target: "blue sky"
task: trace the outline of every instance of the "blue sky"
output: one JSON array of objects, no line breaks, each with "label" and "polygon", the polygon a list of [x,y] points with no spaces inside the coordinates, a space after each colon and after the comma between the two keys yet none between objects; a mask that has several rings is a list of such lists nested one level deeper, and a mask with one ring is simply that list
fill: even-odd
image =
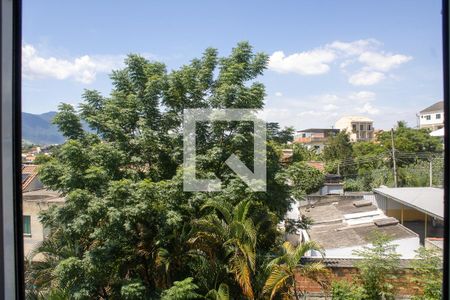
[{"label": "blue sky", "polygon": [[266,85],[266,110],[261,114],[269,120],[300,129],[311,127],[330,127],[342,115],[364,115],[373,119],[375,128],[389,129],[397,120],[406,120],[411,126],[416,124],[416,112],[442,99],[441,42],[441,0],[415,1],[346,1],[156,1],[42,1],[24,0],[23,31],[23,111],[39,113],[55,110],[59,102],[78,104],[83,89],[97,89],[107,96],[111,87],[108,74],[112,68],[119,68],[126,54],[135,52],[166,63],[169,69],[176,68],[201,55],[204,49],[211,46],[217,48],[225,56],[237,42],[247,40],[258,50],[271,56],[268,70],[259,80]]}]

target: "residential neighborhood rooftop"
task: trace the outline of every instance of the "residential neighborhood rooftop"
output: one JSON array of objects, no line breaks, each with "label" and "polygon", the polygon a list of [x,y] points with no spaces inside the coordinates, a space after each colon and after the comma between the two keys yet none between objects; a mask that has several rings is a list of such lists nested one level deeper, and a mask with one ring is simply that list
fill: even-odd
[{"label": "residential neighborhood rooftop", "polygon": [[[397,222],[394,224],[383,226],[378,226],[373,222],[356,225],[350,225],[341,222],[341,223],[312,226],[308,231],[310,238],[318,243],[326,249],[350,247],[369,244],[373,237],[374,232],[384,233],[391,237],[393,240],[397,240],[416,237],[418,235]],[[390,219],[388,218],[384,217],[386,219]]]},{"label": "residential neighborhood rooftop", "polygon": [[443,220],[444,204],[444,193],[443,189],[439,188],[429,187],[409,187],[395,188],[382,187],[374,189],[374,192],[389,198],[402,204],[411,207],[440,219]]},{"label": "residential neighborhood rooftop", "polygon": [[443,101],[439,101],[421,111],[419,112],[422,113],[426,113],[431,112],[442,111],[444,109],[444,105]]},{"label": "residential neighborhood rooftop", "polygon": [[333,198],[342,200],[331,201],[326,197],[324,202],[319,201],[312,205],[308,206],[304,206],[300,208],[301,214],[312,219],[313,224],[307,231],[310,239],[315,241],[321,245],[325,249],[331,249],[344,248],[367,245],[373,237],[373,232],[375,231],[389,235],[394,240],[398,240],[418,237],[417,234],[400,224],[396,219],[387,217],[371,200],[365,199],[363,196],[347,198],[343,196]]}]

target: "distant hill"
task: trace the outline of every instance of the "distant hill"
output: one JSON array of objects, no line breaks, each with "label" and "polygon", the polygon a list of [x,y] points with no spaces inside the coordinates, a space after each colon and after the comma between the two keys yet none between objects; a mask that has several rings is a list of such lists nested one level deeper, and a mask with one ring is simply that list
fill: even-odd
[{"label": "distant hill", "polygon": [[34,114],[22,112],[22,139],[29,143],[43,145],[56,144],[60,144],[64,142],[64,138],[59,132],[57,127],[52,124],[52,120],[56,113],[52,111],[53,112],[49,112],[41,114]]}]

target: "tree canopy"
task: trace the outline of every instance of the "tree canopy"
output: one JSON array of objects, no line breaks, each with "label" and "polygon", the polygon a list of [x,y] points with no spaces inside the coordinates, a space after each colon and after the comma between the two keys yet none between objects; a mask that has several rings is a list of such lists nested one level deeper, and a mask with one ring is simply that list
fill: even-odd
[{"label": "tree canopy", "polygon": [[[267,254],[277,249],[281,239],[276,226],[284,216],[290,204],[289,192],[284,182],[277,179],[282,168],[277,144],[289,141],[292,135],[292,129],[274,130],[275,134],[267,144],[267,192],[252,192],[226,165],[225,160],[234,153],[250,168],[253,163],[253,135],[252,125],[247,122],[200,122],[197,126],[197,177],[208,178],[213,174],[222,180],[222,192],[183,192],[182,172],[183,154],[182,134],[183,108],[243,108],[259,110],[264,106],[265,87],[256,80],[266,67],[268,56],[262,53],[255,53],[248,43],[238,43],[227,57],[219,57],[217,50],[208,48],[201,57],[178,69],[168,72],[164,64],[148,60],[138,55],[128,55],[124,68],[111,73],[113,89],[108,97],[94,90],[86,90],[79,108],[62,103],[54,120],[67,141],[40,166],[41,181],[49,188],[60,192],[66,199],[65,206],[52,208],[42,214],[41,219],[44,226],[51,230],[47,242],[36,251],[45,257],[41,262],[34,264],[28,275],[29,281],[34,289],[56,287],[79,299],[105,298],[146,299],[157,297],[167,298],[185,291],[190,295],[229,295],[233,299],[256,296],[264,281],[261,267]],[[81,124],[87,124],[90,130],[86,131]],[[207,243],[209,237],[214,237],[214,242]]]}]

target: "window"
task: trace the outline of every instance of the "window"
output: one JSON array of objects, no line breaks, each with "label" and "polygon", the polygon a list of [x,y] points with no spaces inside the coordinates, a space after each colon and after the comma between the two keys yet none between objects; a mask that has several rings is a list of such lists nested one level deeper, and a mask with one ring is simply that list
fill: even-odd
[{"label": "window", "polygon": [[427,120],[431,120],[431,115],[426,115],[425,118]]},{"label": "window", "polygon": [[364,130],[364,124],[360,124],[360,129],[361,131]]},{"label": "window", "polygon": [[354,133],[357,129],[357,128],[356,124],[352,124],[352,129]]},{"label": "window", "polygon": [[26,215],[24,215],[23,218],[23,231],[25,236],[31,236],[31,217]]},{"label": "window", "polygon": [[441,114],[436,114],[436,119],[441,119]]},{"label": "window", "polygon": [[367,126],[367,130],[371,130],[371,125],[369,123]]}]

